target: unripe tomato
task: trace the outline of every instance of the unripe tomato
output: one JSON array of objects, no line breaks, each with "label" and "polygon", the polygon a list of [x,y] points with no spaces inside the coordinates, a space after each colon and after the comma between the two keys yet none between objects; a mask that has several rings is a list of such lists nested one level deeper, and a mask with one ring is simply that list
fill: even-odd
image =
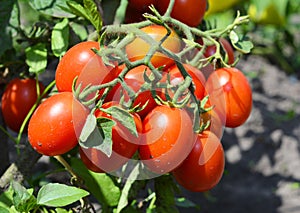
[{"label": "unripe tomato", "polygon": [[[173,9],[170,16],[190,26],[194,27],[198,26],[201,22],[205,13],[207,5],[207,0],[175,0],[175,3]],[[166,11],[169,4],[170,0],[161,0],[157,2],[158,9],[160,13],[164,14]]]},{"label": "unripe tomato", "polygon": [[69,151],[77,145],[79,137],[86,120],[89,110],[76,99],[71,92],[63,92],[54,95],[45,100],[36,110],[29,121],[28,130],[28,139],[32,147],[41,154],[49,156],[53,156],[63,154]]},{"label": "unripe tomato", "polygon": [[208,0],[208,9],[206,13],[205,12],[205,16],[219,12],[224,11],[230,8],[239,2],[241,2],[241,0],[212,0]]},{"label": "unripe tomato", "polygon": [[198,134],[196,142],[192,150],[188,156],[179,167],[176,168],[172,173],[179,184],[188,190],[196,192],[202,192],[207,191],[213,188],[220,180],[223,174],[225,162],[224,151],[219,139],[214,134],[209,131],[204,131],[202,134]]},{"label": "unripe tomato", "polygon": [[[142,59],[147,55],[150,48],[150,44],[149,44],[144,40],[146,37],[138,37],[135,39],[130,43],[126,46],[126,52],[129,59],[129,60],[134,61]],[[140,29],[149,36],[155,41],[159,41],[167,34],[167,30],[162,26],[158,25],[151,25]],[[172,30],[170,35],[162,44],[162,46],[172,52],[176,53],[180,51],[181,46],[181,42],[178,36],[174,30]],[[163,53],[156,52],[151,59],[151,63],[156,67],[167,66],[173,63],[173,60],[162,54]]]},{"label": "unripe tomato", "polygon": [[[12,130],[16,132],[19,132],[21,126],[25,118],[37,100],[38,96],[37,94],[36,79],[22,79],[16,78],[9,82],[2,96],[1,103],[1,107],[4,120],[7,126]],[[39,83],[40,95],[44,90],[44,86],[40,81]]]}]

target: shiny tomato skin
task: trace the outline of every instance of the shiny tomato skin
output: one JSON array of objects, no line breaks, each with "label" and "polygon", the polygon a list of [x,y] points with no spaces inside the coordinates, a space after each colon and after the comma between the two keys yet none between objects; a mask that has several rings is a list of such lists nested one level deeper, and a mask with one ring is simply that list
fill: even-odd
[{"label": "shiny tomato skin", "polygon": [[[141,88],[145,82],[144,77],[144,73],[145,71],[148,76],[152,73],[151,72],[150,68],[144,65],[139,66],[132,69],[125,75],[124,80],[127,84],[133,91],[137,93]],[[142,107],[146,104],[145,108],[137,112],[140,116],[143,119],[151,110],[157,106],[157,104],[152,95],[150,90],[146,90],[144,91],[139,93],[133,103],[133,107],[139,106]],[[119,102],[123,94],[125,102],[129,101],[129,97],[126,91],[118,84],[116,90],[115,88],[113,100],[118,102],[118,100]],[[161,94],[161,90],[156,89],[157,94],[159,95]]]},{"label": "shiny tomato skin", "polygon": [[[204,96],[205,92],[205,78],[202,72],[198,69],[188,64],[183,64],[183,65],[185,69],[191,77],[192,78],[195,90],[194,94],[198,100],[202,100]],[[175,86],[183,82],[184,79],[179,69],[176,65],[172,65],[167,71],[170,77],[170,83]],[[167,75],[165,77],[164,75],[163,81],[166,79]]]},{"label": "shiny tomato skin", "polygon": [[[126,46],[126,52],[129,59],[129,60],[134,61],[142,59],[146,56],[150,48],[150,45],[142,38],[144,37],[137,37],[130,43]],[[140,29],[149,36],[155,41],[159,41],[167,34],[167,30],[162,26],[158,25],[152,25],[144,27]],[[172,52],[177,53],[180,51],[181,47],[181,42],[178,36],[174,30],[172,30],[170,35],[162,44],[162,46]],[[156,52],[151,59],[151,63],[156,67],[167,66],[174,63],[172,59],[159,52]]]},{"label": "shiny tomato skin", "polygon": [[206,83],[206,90],[210,97],[210,101],[215,107],[216,112],[218,113],[221,119],[225,124],[226,127],[234,128],[239,126],[243,124],[248,118],[251,112],[252,108],[252,92],[251,87],[246,77],[241,71],[236,68],[221,68],[214,71],[209,77]]},{"label": "shiny tomato skin", "polygon": [[188,113],[185,109],[174,108],[164,105],[160,105],[155,108],[147,115],[143,121],[143,135],[139,149],[140,158],[150,171],[159,174],[164,174],[169,172],[175,168],[185,159],[192,148],[196,139],[196,135],[193,130],[193,123]]},{"label": "shiny tomato skin", "polygon": [[83,85],[83,87],[89,84],[100,84],[108,74],[110,72],[103,62],[100,56],[96,55],[91,48],[100,49],[98,42],[92,41],[85,41],[80,43],[79,43],[69,49],[62,58],[59,63],[57,67],[55,76],[56,84],[58,91],[61,92],[66,91],[71,92],[74,79],[78,76],[77,87],[81,82]]},{"label": "shiny tomato skin", "polygon": [[80,147],[79,148],[79,152],[80,158],[83,163],[86,167],[88,169],[94,172],[99,173],[105,173],[105,171],[104,171],[91,160],[91,159],[95,159],[95,155],[97,158],[97,153],[98,151],[99,150],[90,148],[91,149],[87,149]]},{"label": "shiny tomato skin", "polygon": [[[175,3],[173,9],[170,16],[192,27],[194,27],[198,26],[201,22],[204,16],[206,10],[207,4],[207,0],[175,0]],[[170,0],[161,0],[157,2],[158,11],[162,14],[165,13],[169,4]]]},{"label": "shiny tomato skin", "polygon": [[219,138],[209,131],[204,131],[202,134],[198,134],[196,142],[192,150],[188,156],[179,167],[176,168],[172,173],[178,183],[186,189],[195,192],[202,192],[210,190],[218,184],[223,174],[224,170],[225,161],[224,152],[222,145],[220,142]]},{"label": "shiny tomato skin", "polygon": [[[98,109],[95,112],[95,116],[98,118],[108,118],[113,120],[117,123],[112,129],[112,139],[113,143],[112,148],[113,151],[111,156],[109,157],[101,151],[94,148],[90,148],[86,149],[81,147],[82,155],[90,160],[87,167],[92,167],[93,171],[104,172],[112,172],[118,169],[130,160],[137,150],[140,141],[140,137],[137,137],[131,134],[127,128],[125,127],[111,115],[108,114]],[[132,113],[136,126],[138,133],[142,133],[142,122],[140,118],[137,113]],[[108,108],[112,106],[118,106],[118,102],[108,102],[102,105],[103,108]]]},{"label": "shiny tomato skin", "polygon": [[71,92],[60,92],[48,98],[43,102],[41,103],[32,116],[29,122],[28,129],[28,139],[32,147],[41,154],[49,156],[61,155],[73,149],[78,143],[78,139],[87,117],[90,111],[76,99]]},{"label": "shiny tomato skin", "polygon": [[[1,107],[4,120],[6,125],[12,130],[16,132],[19,132],[21,126],[26,116],[37,100],[38,98],[36,83],[36,79],[29,79],[31,78],[23,79],[15,78],[9,82],[2,96],[1,103]],[[40,81],[39,83],[40,95],[44,90],[44,86]]]}]

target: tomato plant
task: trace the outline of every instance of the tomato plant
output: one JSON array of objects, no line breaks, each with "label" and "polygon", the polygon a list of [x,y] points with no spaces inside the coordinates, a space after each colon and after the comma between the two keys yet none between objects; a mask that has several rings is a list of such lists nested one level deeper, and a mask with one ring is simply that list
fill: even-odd
[{"label": "tomato plant", "polygon": [[78,138],[82,129],[89,111],[89,110],[76,99],[71,92],[61,92],[50,97],[43,102],[36,110],[29,121],[28,130],[28,138],[31,145],[36,151],[44,155],[53,156],[63,154],[69,151],[78,144]]},{"label": "tomato plant", "polygon": [[[201,22],[204,16],[206,10],[207,0],[175,0],[175,3],[173,9],[170,16],[190,26],[194,27],[198,26]],[[157,3],[158,9],[161,13],[165,13],[169,4],[170,0],[162,0]]]},{"label": "tomato plant", "polygon": [[219,138],[209,131],[204,131],[202,134],[198,134],[196,142],[192,150],[187,157],[180,166],[175,169],[172,173],[179,184],[185,188],[191,191],[200,192],[207,191],[213,188],[220,180],[223,174],[225,162],[224,151],[221,143],[220,142]]},{"label": "tomato plant", "polygon": [[143,135],[139,151],[140,157],[143,163],[153,172],[160,174],[169,172],[178,166],[183,161],[190,151],[195,141],[195,134],[193,131],[193,123],[187,111],[183,109],[168,107],[170,106],[162,105],[155,108],[147,115],[143,121]]},{"label": "tomato plant", "polygon": [[215,104],[215,110],[219,115],[222,121],[225,121],[225,126],[230,127],[236,127],[242,125],[246,121],[250,114],[252,107],[252,92],[251,87],[245,75],[241,71],[236,68],[220,68],[213,72],[208,79],[206,83],[206,90],[210,97],[211,103]]},{"label": "tomato plant", "polygon": [[[100,150],[95,148],[81,148],[81,154],[84,163],[94,171],[104,171],[109,173],[118,169],[123,165],[130,160],[137,150],[139,145],[140,137],[132,134],[128,128],[115,118],[113,114],[109,114],[105,112],[98,108],[95,112],[95,116],[99,119],[107,118],[112,120],[116,123],[112,128],[112,152],[111,156],[108,156]],[[142,121],[137,113],[132,113],[131,115],[134,120],[136,128],[138,133],[142,133]],[[119,106],[118,102],[107,102],[100,107],[106,109],[113,106]],[[85,160],[87,157],[89,161]],[[99,140],[103,140],[100,137]]]},{"label": "tomato plant", "polygon": [[[144,40],[148,37],[147,36],[151,37],[154,41],[160,41],[167,33],[167,31],[165,27],[158,25],[152,25],[145,27],[141,28],[142,31],[148,35],[146,36],[139,36],[126,46],[126,50],[127,56],[129,60],[134,61],[142,59],[147,55],[148,55],[148,51],[150,50],[150,45]],[[181,42],[178,36],[174,30],[171,30],[171,34],[170,35],[162,44],[162,46],[172,52],[176,53],[180,51],[181,47]],[[155,67],[168,66],[173,63],[173,60],[165,55],[159,52],[155,52],[153,56],[151,58],[151,62]]]},{"label": "tomato plant", "polygon": [[[193,81],[195,92],[194,90],[194,95],[195,95],[197,99],[202,100],[204,96],[205,92],[205,78],[202,72],[198,69],[188,64],[185,64],[183,65],[187,72],[191,77]],[[171,85],[174,86],[178,85],[184,81],[184,78],[179,69],[177,66],[178,65],[174,65],[168,69],[168,74],[163,77],[162,81],[167,81],[167,75],[169,75]]]},{"label": "tomato plant", "polygon": [[55,78],[58,91],[62,92],[67,91],[71,92],[74,79],[78,77],[76,84],[77,86],[81,83],[83,88],[89,84],[102,83],[107,76],[108,78],[109,69],[105,65],[100,57],[93,52],[92,48],[99,49],[99,43],[94,41],[86,41],[77,44],[69,49],[62,58],[57,66]]},{"label": "tomato plant", "polygon": [[[30,110],[34,105],[38,98],[38,92],[37,83],[35,79],[29,79],[31,78],[23,79],[16,78],[11,80],[7,86],[2,96],[1,103],[1,107],[4,120],[7,126],[14,131],[17,132],[19,131],[23,122]],[[41,95],[44,89],[44,85],[40,82],[38,84]]]},{"label": "tomato plant", "polygon": [[131,7],[138,11],[145,12],[143,11],[148,11],[148,7],[151,5],[154,5],[155,6],[156,1],[154,0],[129,0],[128,3]]}]

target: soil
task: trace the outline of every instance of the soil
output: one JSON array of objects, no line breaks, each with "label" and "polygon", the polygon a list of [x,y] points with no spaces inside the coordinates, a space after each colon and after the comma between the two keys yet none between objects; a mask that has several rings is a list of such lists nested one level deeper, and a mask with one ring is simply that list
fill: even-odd
[{"label": "soil", "polygon": [[235,129],[225,129],[223,136],[222,141],[226,155],[226,160],[225,173],[220,182],[214,189],[206,193],[192,193],[187,191],[183,191],[184,195],[200,207],[198,209],[192,208],[182,209],[182,212],[229,213],[296,213],[300,212],[300,127],[299,123],[300,117],[300,82],[295,76],[287,75],[277,67],[260,57],[252,56],[244,60],[239,62],[238,67],[250,76],[251,82],[253,89],[253,109],[250,117],[244,125]]}]

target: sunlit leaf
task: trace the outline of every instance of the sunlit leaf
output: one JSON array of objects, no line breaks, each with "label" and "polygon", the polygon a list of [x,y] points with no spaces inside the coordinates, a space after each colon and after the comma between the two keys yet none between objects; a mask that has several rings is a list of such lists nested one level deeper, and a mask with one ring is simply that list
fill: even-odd
[{"label": "sunlit leaf", "polygon": [[30,46],[25,49],[26,58],[26,62],[29,67],[29,72],[34,73],[40,73],[44,71],[47,65],[47,53],[46,44],[44,43],[39,43],[33,46]]},{"label": "sunlit leaf", "polygon": [[52,31],[51,40],[51,46],[53,53],[56,57],[58,57],[62,55],[67,51],[69,43],[69,22],[67,18],[66,18],[59,22],[54,26],[54,27]]}]

